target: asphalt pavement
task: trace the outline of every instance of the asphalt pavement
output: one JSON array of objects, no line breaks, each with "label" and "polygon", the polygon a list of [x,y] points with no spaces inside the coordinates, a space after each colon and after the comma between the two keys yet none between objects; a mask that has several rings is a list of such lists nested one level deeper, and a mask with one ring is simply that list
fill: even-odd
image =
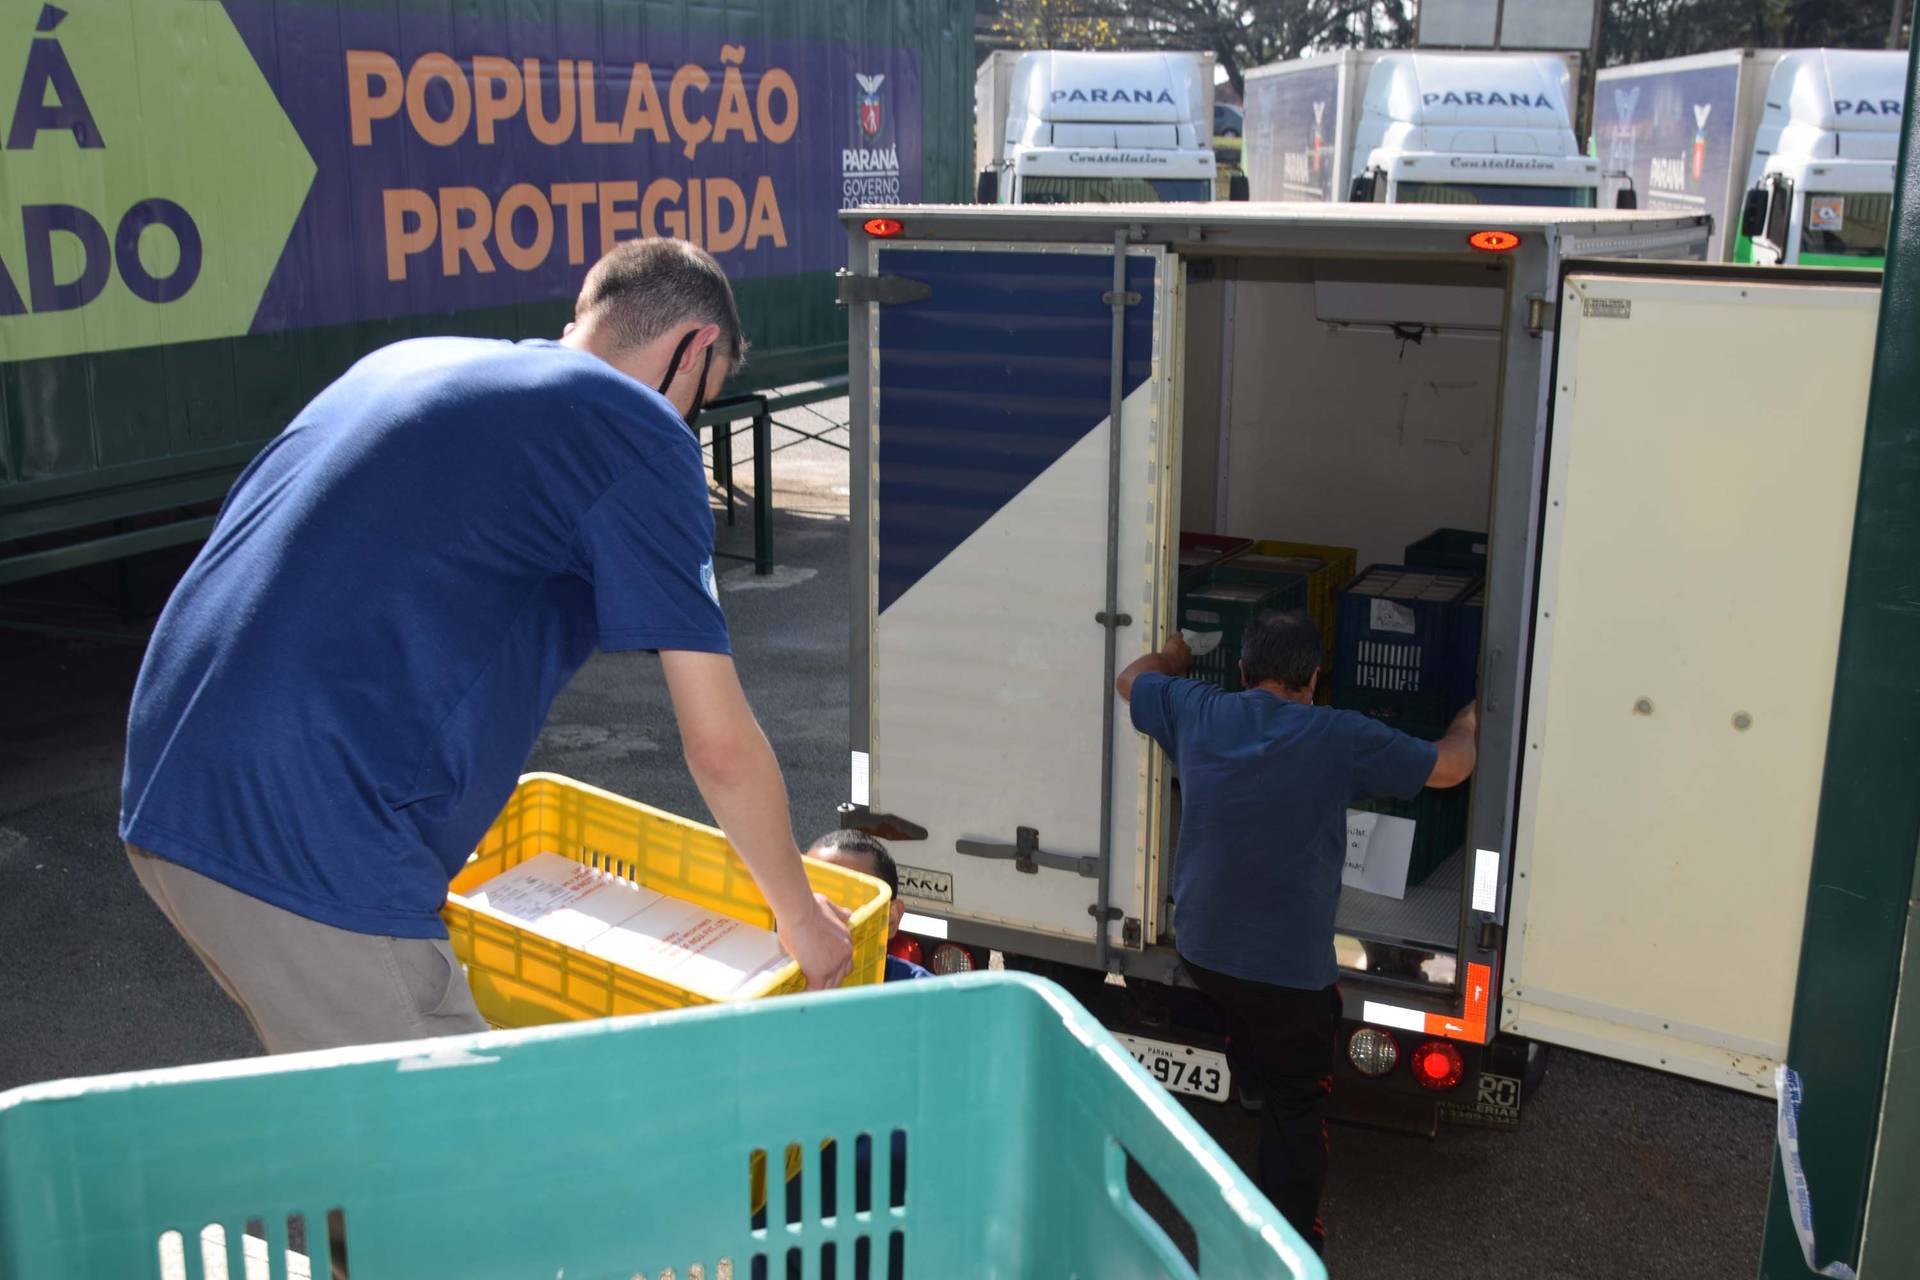
[{"label": "asphalt pavement", "polygon": [[[187,553],[156,553],[129,567],[81,572],[0,591],[0,620],[29,618],[102,635],[65,636],[0,629],[0,1091],[45,1079],[219,1060],[258,1052],[244,1022],[137,887],[114,833],[126,705],[138,667],[144,623],[188,559]],[[1339,1280],[1602,1280],[1639,1274],[1741,1280],[1756,1274],[1770,1158],[1772,1108],[1753,1097],[1561,1050],[1516,1132],[1446,1128],[1434,1139],[1336,1125],[1326,1203],[1330,1271]],[[763,580],[738,561],[720,569],[743,682],[787,772],[800,837],[829,829],[846,791],[848,593],[845,453],[783,431],[776,467],[778,573]],[[561,696],[530,762],[689,816],[707,817],[685,767],[655,658],[621,653],[595,657]],[[1237,1108],[1196,1102],[1191,1108],[1237,1160],[1253,1160],[1252,1120]],[[751,553],[751,516],[742,509],[736,527],[720,529],[723,550]],[[802,410],[791,422],[843,444],[824,416]]]}]

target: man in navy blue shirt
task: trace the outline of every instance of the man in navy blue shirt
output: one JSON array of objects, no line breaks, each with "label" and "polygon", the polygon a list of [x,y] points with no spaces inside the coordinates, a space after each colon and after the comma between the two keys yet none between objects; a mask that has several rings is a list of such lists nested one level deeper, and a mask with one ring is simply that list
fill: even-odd
[{"label": "man in navy blue shirt", "polygon": [[1317,1250],[1325,1238],[1317,1213],[1326,1173],[1325,1110],[1340,1013],[1333,926],[1343,870],[1347,806],[1377,795],[1413,799],[1423,787],[1453,787],[1468,779],[1475,764],[1475,709],[1464,708],[1437,744],[1410,737],[1362,714],[1314,705],[1322,659],[1318,627],[1301,612],[1256,618],[1242,635],[1242,693],[1185,678],[1192,656],[1177,632],[1162,651],[1137,659],[1116,679],[1118,694],[1130,703],[1133,724],[1167,751],[1178,768],[1183,806],[1174,866],[1176,947],[1197,987],[1221,1006],[1240,1067],[1257,1079],[1264,1097],[1258,1181],[1270,1200]]},{"label": "man in navy blue shirt", "polygon": [[[899,931],[905,908],[901,901],[897,865],[883,842],[868,833],[842,828],[818,837],[807,850],[807,857],[826,862],[881,880],[891,891],[887,940],[892,943]],[[932,977],[931,972],[913,961],[889,952],[885,960],[884,981],[890,982]]]},{"label": "man in navy blue shirt", "polygon": [[453,1033],[483,1028],[439,916],[449,884],[510,795],[554,698],[595,649],[658,651],[691,774],[776,912],[781,940],[815,987],[838,984],[851,965],[845,913],[812,893],[792,834],[782,773],[741,691],[715,586],[712,519],[700,448],[688,424],[741,358],[745,344],[729,284],[711,256],[679,240],[623,242],[591,269],[560,341],[411,340],[371,353],[315,398],[235,482],[209,540],[159,618],[131,704],[120,830],[141,883],[275,1052]]}]

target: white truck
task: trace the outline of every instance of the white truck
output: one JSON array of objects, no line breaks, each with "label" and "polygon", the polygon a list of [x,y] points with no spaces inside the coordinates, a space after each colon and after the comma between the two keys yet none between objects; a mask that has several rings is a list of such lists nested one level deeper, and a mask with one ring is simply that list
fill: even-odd
[{"label": "white truck", "polygon": [[[1870,272],[1828,272],[1784,282],[1770,269],[1705,265],[1705,215],[1610,210],[1222,203],[1091,207],[903,207],[850,211],[851,511],[851,796],[844,820],[889,839],[926,962],[945,971],[985,964],[990,950],[1063,981],[1176,1090],[1226,1100],[1238,1075],[1206,1008],[1182,980],[1168,878],[1179,853],[1173,764],[1131,725],[1112,687],[1116,668],[1161,644],[1176,625],[1182,530],[1354,547],[1366,567],[1439,527],[1486,531],[1478,691],[1481,736],[1463,837],[1431,874],[1398,897],[1346,888],[1336,917],[1346,1023],[1335,1109],[1403,1126],[1517,1120],[1538,1042],[1566,1045],[1766,1096],[1787,1044],[1862,445],[1879,288]],[[1753,378],[1754,351],[1812,356],[1820,378]]]},{"label": "white truck", "polygon": [[1104,203],[1150,201],[1208,202],[1214,198],[1216,171],[1212,134],[1215,59],[1212,54],[1177,52],[1034,52],[996,51],[978,65],[975,85],[977,198],[981,204]]},{"label": "white truck", "polygon": [[1603,199],[1611,203],[1626,194],[1642,208],[1708,213],[1715,220],[1710,256],[1723,261],[1879,268],[1884,263],[1907,67],[1907,54],[1896,51],[1735,49],[1599,71],[1594,105],[1593,148],[1603,170]]},{"label": "white truck", "polygon": [[1579,70],[1579,55],[1489,54],[1348,50],[1257,68],[1246,76],[1244,152],[1252,199],[1268,201],[1506,204],[1557,207],[1592,207],[1596,202],[1600,168],[1577,144],[1570,105]]}]

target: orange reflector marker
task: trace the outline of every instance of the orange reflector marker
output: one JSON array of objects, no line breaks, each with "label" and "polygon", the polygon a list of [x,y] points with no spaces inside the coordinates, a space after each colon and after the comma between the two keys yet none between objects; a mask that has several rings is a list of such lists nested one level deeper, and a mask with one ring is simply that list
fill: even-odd
[{"label": "orange reflector marker", "polygon": [[1469,244],[1475,249],[1488,252],[1504,252],[1514,250],[1520,243],[1520,237],[1515,233],[1503,230],[1481,230],[1469,236]]},{"label": "orange reflector marker", "polygon": [[864,231],[871,236],[882,238],[898,237],[904,230],[903,223],[894,218],[871,218],[864,223]]}]

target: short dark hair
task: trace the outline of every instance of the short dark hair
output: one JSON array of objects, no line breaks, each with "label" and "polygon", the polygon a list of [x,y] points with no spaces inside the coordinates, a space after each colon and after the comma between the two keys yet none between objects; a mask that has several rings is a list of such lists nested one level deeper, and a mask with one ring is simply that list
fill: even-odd
[{"label": "short dark hair", "polygon": [[1245,682],[1250,687],[1274,680],[1291,689],[1304,689],[1322,665],[1323,657],[1320,630],[1303,610],[1259,615],[1247,625],[1242,636],[1242,661]]},{"label": "short dark hair", "polygon": [[732,290],[722,268],[708,252],[682,239],[654,238],[619,242],[589,270],[576,303],[576,320],[598,311],[626,346],[641,346],[685,323],[716,324],[721,332],[715,348],[736,368],[741,364],[747,347]]},{"label": "short dark hair", "polygon": [[837,849],[872,857],[876,867],[875,875],[888,886],[894,900],[899,898],[899,882],[897,866],[885,845],[877,838],[867,833],[849,829],[840,829],[814,839],[809,848],[810,853],[830,849]]}]

